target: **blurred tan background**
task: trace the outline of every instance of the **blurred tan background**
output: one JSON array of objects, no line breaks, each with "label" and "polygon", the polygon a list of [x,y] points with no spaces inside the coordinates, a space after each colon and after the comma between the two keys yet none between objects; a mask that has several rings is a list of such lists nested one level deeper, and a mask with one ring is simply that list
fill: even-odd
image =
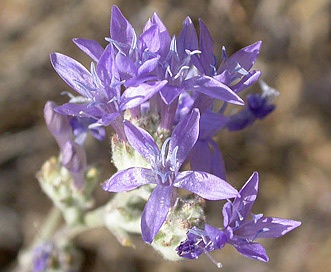
[{"label": "blurred tan background", "polygon": [[[43,122],[42,110],[47,99],[61,103],[66,99],[59,94],[70,90],[51,67],[48,54],[55,51],[72,56],[88,66],[90,61],[70,40],[75,37],[94,39],[105,45],[104,37],[109,37],[109,22],[111,5],[117,4],[139,33],[147,19],[156,11],[173,34],[179,34],[182,20],[189,15],[196,24],[198,18],[202,18],[209,28],[214,39],[218,56],[221,46],[225,45],[229,54],[258,40],[263,40],[262,50],[255,67],[262,70],[264,80],[281,92],[277,100],[277,110],[265,120],[242,132],[236,133],[222,133],[219,138],[228,170],[228,181],[239,189],[254,170],[259,171],[261,180],[259,197],[253,212],[303,221],[301,227],[281,239],[260,241],[266,248],[271,261],[265,264],[242,257],[229,247],[213,254],[214,258],[223,263],[223,271],[246,272],[281,272],[331,271],[331,123],[331,0],[261,0],[257,1],[221,0],[190,1],[174,0],[109,1],[99,0],[1,0],[0,7],[0,180],[0,267],[4,268],[14,259],[20,247],[30,241],[38,232],[43,219],[51,207],[51,203],[41,191],[34,176],[43,162],[58,151]],[[135,237],[136,249],[122,248],[107,231],[99,230],[79,238],[77,242],[83,250],[86,257],[83,271],[102,271],[131,272],[135,271],[186,272],[217,271],[216,267],[203,255],[196,261],[169,262],[164,260],[148,246],[142,243],[140,237]],[[111,176],[109,147],[107,142],[100,144],[93,142],[89,145],[88,161],[97,161],[104,166],[104,177]],[[208,204],[208,221],[220,226],[221,203]],[[109,195],[98,188],[96,193],[99,203],[106,201]],[[258,91],[257,85],[250,91]]]}]

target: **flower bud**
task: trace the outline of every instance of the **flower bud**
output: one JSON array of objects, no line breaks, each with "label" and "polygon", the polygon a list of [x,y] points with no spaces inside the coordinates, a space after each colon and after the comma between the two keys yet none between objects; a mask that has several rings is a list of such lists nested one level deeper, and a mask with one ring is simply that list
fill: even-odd
[{"label": "flower bud", "polygon": [[85,152],[82,146],[72,141],[67,141],[61,150],[62,159],[61,159],[63,166],[67,168],[71,174],[74,180],[74,184],[78,189],[82,189],[84,186],[84,176],[87,165],[87,161]]},{"label": "flower bud", "polygon": [[44,111],[44,116],[46,124],[49,130],[57,142],[60,148],[62,148],[65,143],[70,139],[71,135],[71,127],[67,116],[58,113],[54,111],[54,108],[57,107],[57,104],[51,101],[49,101],[45,104]]},{"label": "flower bud", "polygon": [[63,272],[71,272],[80,271],[82,257],[79,251],[70,243],[66,243],[59,245],[52,241],[47,241],[36,247],[34,252],[33,259],[33,271],[36,272],[56,271]]}]

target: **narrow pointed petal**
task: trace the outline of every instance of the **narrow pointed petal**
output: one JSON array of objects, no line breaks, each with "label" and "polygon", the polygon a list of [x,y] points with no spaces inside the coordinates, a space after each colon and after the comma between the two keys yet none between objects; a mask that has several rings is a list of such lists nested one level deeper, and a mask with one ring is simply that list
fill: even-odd
[{"label": "narrow pointed petal", "polygon": [[88,39],[78,38],[74,38],[73,41],[78,47],[95,61],[97,62],[101,56],[104,50],[103,48],[97,41]]},{"label": "narrow pointed petal", "polygon": [[235,232],[236,236],[241,236],[251,240],[254,240],[260,238],[277,238],[282,236],[296,228],[301,225],[301,222],[292,220],[279,218],[269,217],[261,217],[255,221],[254,218],[244,224]]},{"label": "narrow pointed petal", "polygon": [[193,109],[192,112],[181,121],[178,124],[174,129],[172,133],[171,139],[169,145],[169,153],[168,151],[169,156],[172,156],[176,149],[177,154],[176,155],[177,161],[180,166],[183,163],[191,149],[197,141],[199,133],[199,124],[200,114],[197,109]]},{"label": "narrow pointed petal", "polygon": [[160,152],[154,140],[150,134],[144,130],[138,127],[137,127],[128,121],[126,121],[128,120],[124,121],[124,127],[125,133],[129,142],[132,147],[136,150],[150,163],[154,163],[156,157]]},{"label": "narrow pointed petal", "polygon": [[158,55],[157,57],[147,60],[138,68],[138,76],[141,77],[151,77],[153,72],[154,72],[157,67],[158,66],[160,57]]},{"label": "narrow pointed petal", "polygon": [[239,192],[239,196],[234,199],[233,204],[233,210],[239,212],[242,217],[245,218],[249,215],[253,205],[257,197],[258,189],[259,177],[257,172],[254,172]]},{"label": "narrow pointed petal", "polygon": [[137,46],[143,50],[149,49],[147,50],[150,52],[156,53],[160,50],[161,42],[159,36],[159,30],[157,26],[158,25],[152,25],[152,26],[145,30],[138,39]]},{"label": "narrow pointed petal", "polygon": [[111,113],[103,114],[101,118],[99,119],[97,123],[103,126],[108,126],[112,124],[113,122],[120,114],[119,112],[114,112],[116,113]]},{"label": "narrow pointed petal", "polygon": [[255,243],[247,242],[246,240],[242,240],[235,243],[231,243],[235,248],[238,252],[245,256],[249,258],[254,259],[265,262],[267,262],[270,260],[269,259],[263,246],[257,243]]},{"label": "narrow pointed petal", "polygon": [[218,200],[232,198],[238,195],[237,190],[233,188],[230,184],[223,180],[211,174],[205,172],[191,171],[185,171],[178,174],[174,182],[175,187],[181,188],[194,193],[206,199],[211,200]]},{"label": "narrow pointed petal", "polygon": [[88,104],[80,104],[70,103],[66,103],[66,104],[59,106],[54,109],[58,113],[70,116],[85,117],[91,117],[95,119],[99,119],[102,116],[103,112],[99,109],[96,107],[91,106]]},{"label": "narrow pointed petal", "polygon": [[219,70],[216,72],[219,74],[223,72],[225,70],[232,70],[235,68],[236,64],[238,64],[247,71],[251,69],[255,62],[259,54],[262,42],[260,41],[259,41],[247,46],[236,52],[228,58],[228,59],[224,64],[220,66]]},{"label": "narrow pointed petal", "polygon": [[181,59],[185,58],[187,55],[186,50],[188,50],[193,51],[198,49],[198,39],[194,25],[192,21],[188,16],[184,21],[183,24],[183,28],[178,37],[177,41],[177,45],[178,53]]},{"label": "narrow pointed petal", "polygon": [[167,84],[167,80],[162,80],[164,81],[150,82],[146,83],[142,83],[135,87],[128,87],[125,91],[121,97],[121,110],[123,110],[135,107],[140,105],[149,99]]},{"label": "narrow pointed petal", "polygon": [[200,52],[201,50],[200,56],[201,64],[203,68],[204,74],[211,76],[215,73],[216,58],[213,52],[213,40],[207,27],[201,19],[199,21],[200,35],[199,39],[200,45]]},{"label": "narrow pointed petal", "polygon": [[200,77],[196,77],[186,80],[185,85],[188,89],[200,92],[215,99],[216,99],[220,100],[239,105],[244,105],[244,101],[235,93],[233,92],[231,88],[217,80],[211,77],[207,76],[198,76]]},{"label": "narrow pointed petal", "polygon": [[236,84],[230,87],[236,93],[238,93],[244,90],[254,84],[260,77],[262,73],[259,71],[254,70],[249,72]]},{"label": "narrow pointed petal", "polygon": [[108,180],[104,182],[102,186],[103,190],[110,192],[121,192],[128,191],[149,183],[155,183],[155,175],[150,169],[134,167],[116,173]]},{"label": "narrow pointed petal", "polygon": [[129,22],[123,15],[117,6],[114,5],[112,8],[110,31],[111,38],[116,41],[131,46],[132,42],[134,38],[134,30],[132,26]]},{"label": "narrow pointed petal", "polygon": [[173,191],[174,189],[170,186],[159,186],[161,185],[155,187],[148,201],[145,206],[144,210],[142,214],[141,223],[142,237],[145,242],[151,243],[166,219],[171,203]]},{"label": "narrow pointed petal", "polygon": [[151,17],[151,22],[156,24],[157,25],[159,30],[160,48],[158,52],[159,55],[164,58],[167,56],[171,41],[171,38],[169,33],[166,27],[163,23],[159,17],[156,13],[154,13],[152,19]]},{"label": "narrow pointed petal", "polygon": [[[110,86],[112,82],[113,77],[117,77],[117,69],[114,64],[115,63],[114,56],[114,48],[112,44],[107,45],[107,46],[102,54],[99,59],[97,66],[97,73],[104,86]],[[109,96],[108,99],[110,98]]]},{"label": "narrow pointed petal", "polygon": [[[75,60],[69,57],[59,53],[51,53],[50,58],[51,62],[54,68],[59,75],[69,86],[80,94],[85,97],[90,97],[85,88],[95,89],[94,86],[92,77],[88,70],[81,64]],[[82,88],[81,84],[87,87]]]}]

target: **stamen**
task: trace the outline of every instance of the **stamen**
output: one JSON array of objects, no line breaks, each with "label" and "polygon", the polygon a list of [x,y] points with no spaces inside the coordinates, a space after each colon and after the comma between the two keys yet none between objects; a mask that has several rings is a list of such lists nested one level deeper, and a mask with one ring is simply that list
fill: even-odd
[{"label": "stamen", "polygon": [[209,259],[219,268],[222,268],[222,266],[221,262],[216,262],[216,260],[211,256],[207,250],[204,250],[204,252]]},{"label": "stamen", "polygon": [[222,61],[226,61],[228,58],[226,51],[226,50],[225,46],[222,46],[222,57],[221,55]]},{"label": "stamen", "polygon": [[96,85],[97,87],[102,86],[102,83],[100,79],[97,74],[94,62],[91,62],[91,64],[90,68],[93,80],[93,81]]},{"label": "stamen", "polygon": [[135,31],[132,31],[133,35],[133,38],[129,52],[129,56],[133,56],[132,55],[136,50],[135,51],[136,47],[137,39]]},{"label": "stamen", "polygon": [[166,152],[167,146],[171,139],[171,137],[170,137],[166,139],[163,144],[161,150],[161,162],[163,167],[165,167],[166,159]]},{"label": "stamen", "polygon": [[124,47],[124,48],[128,46],[127,44],[119,42],[110,38],[106,37],[105,40],[114,45],[117,50],[122,54],[126,56],[125,52],[121,49],[121,46]]},{"label": "stamen", "polygon": [[188,66],[185,65],[181,67],[178,72],[174,78],[174,79],[178,79],[178,78],[185,73],[183,72],[189,70],[189,66]]},{"label": "stamen", "polygon": [[177,159],[177,155],[179,147],[177,145],[174,149],[172,155],[171,153],[170,161],[171,167],[170,165],[170,170],[176,172],[177,172],[178,168],[177,170],[178,166]]}]

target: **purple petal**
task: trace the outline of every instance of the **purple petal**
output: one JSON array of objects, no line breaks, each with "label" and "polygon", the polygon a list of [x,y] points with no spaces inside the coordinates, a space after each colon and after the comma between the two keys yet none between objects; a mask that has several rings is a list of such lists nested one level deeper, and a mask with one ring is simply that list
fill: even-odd
[{"label": "purple petal", "polygon": [[[118,77],[117,74],[117,69],[115,68],[114,51],[114,46],[111,44],[107,45],[107,46],[102,54],[99,59],[97,66],[97,73],[104,86],[110,86],[114,77]],[[108,101],[109,100],[113,97],[107,97]]]},{"label": "purple petal", "polygon": [[238,252],[247,257],[253,259],[255,259],[260,261],[267,262],[269,261],[269,259],[263,246],[257,243],[252,243],[245,240],[240,240],[236,241],[231,241],[231,244],[235,247]]},{"label": "purple petal", "polygon": [[173,187],[169,186],[162,186],[160,185],[155,187],[148,201],[145,206],[144,210],[142,214],[141,223],[142,237],[145,242],[151,243],[166,219],[169,209],[171,206],[171,202],[173,197],[174,191]]},{"label": "purple petal", "polygon": [[259,71],[254,70],[249,72],[236,84],[230,87],[236,93],[238,93],[244,90],[254,84],[260,77],[262,73]]},{"label": "purple petal", "polygon": [[153,163],[160,152],[159,149],[154,140],[150,134],[144,130],[138,127],[137,127],[128,121],[126,119],[124,122],[124,127],[125,133],[129,142],[131,146],[141,154],[149,163]]},{"label": "purple petal", "polygon": [[[71,88],[75,90],[80,94],[85,97],[89,97],[89,93],[87,93],[87,89],[95,89],[92,77],[88,70],[81,64],[75,60],[69,57],[59,53],[51,53],[50,58],[51,62],[54,68],[59,75]],[[87,88],[83,88],[82,85],[86,87]]]},{"label": "purple petal", "polygon": [[101,56],[104,50],[102,46],[97,42],[94,40],[79,38],[74,38],[73,41],[78,47],[95,61],[97,62]]},{"label": "purple petal", "polygon": [[179,86],[173,86],[167,85],[161,89],[160,93],[161,97],[165,104],[169,105],[180,95],[182,91],[184,91],[183,87]]},{"label": "purple petal", "polygon": [[111,20],[110,29],[110,33],[111,37],[114,41],[122,43],[131,46],[135,35],[134,30],[132,26],[129,22],[123,15],[117,6],[114,5],[112,8]]},{"label": "purple petal", "polygon": [[104,114],[101,110],[96,107],[92,106],[89,104],[80,104],[70,103],[66,103],[66,104],[59,106],[55,108],[55,111],[62,114],[70,116],[85,117],[92,117],[96,119],[98,119]]},{"label": "purple petal", "polygon": [[159,17],[156,13],[154,13],[151,19],[151,22],[157,25],[159,30],[159,32],[160,48],[158,52],[158,54],[164,58],[167,56],[171,41],[171,38],[169,33],[166,27],[163,23]]},{"label": "purple petal", "polygon": [[256,220],[253,219],[247,222],[240,227],[235,233],[236,236],[240,236],[246,239],[254,240],[260,238],[276,238],[282,236],[296,228],[301,225],[301,222],[292,220],[279,218],[269,217],[263,217],[263,216]]},{"label": "purple petal", "polygon": [[113,122],[120,114],[119,112],[117,112],[113,113],[103,114],[101,118],[99,119],[97,123],[104,126],[108,126],[112,124]]},{"label": "purple petal", "polygon": [[205,172],[191,171],[185,171],[178,174],[174,182],[173,186],[187,190],[209,200],[216,200],[232,198],[238,195],[238,191],[225,181],[211,174]]},{"label": "purple petal", "polygon": [[44,111],[44,118],[48,129],[51,133],[57,142],[60,148],[69,140],[70,140],[72,132],[69,121],[68,117],[53,110],[57,107],[57,104],[51,101],[49,101],[45,104]]},{"label": "purple petal", "polygon": [[156,183],[155,174],[149,169],[137,167],[133,167],[116,173],[108,180],[104,182],[102,186],[103,190],[110,192],[122,192],[131,190],[146,184],[152,183]]},{"label": "purple petal", "polygon": [[183,24],[183,28],[178,37],[177,41],[177,45],[178,53],[181,59],[185,58],[187,55],[186,50],[188,50],[193,51],[198,49],[198,39],[194,25],[192,21],[188,16],[184,21]]},{"label": "purple petal", "polygon": [[61,154],[62,156],[61,161],[64,167],[66,167],[70,172],[73,178],[75,186],[79,189],[82,189],[84,186],[84,176],[87,165],[87,160],[85,151],[83,147],[76,143],[72,141],[67,141],[67,142],[61,149]]},{"label": "purple petal", "polygon": [[157,57],[147,60],[138,68],[138,76],[141,77],[151,77],[151,76],[153,72],[157,67],[158,66],[160,57],[158,55]]},{"label": "purple petal", "polygon": [[197,141],[199,133],[199,124],[200,114],[197,109],[193,109],[192,112],[181,121],[177,125],[173,130],[169,146],[168,156],[173,156],[174,152],[177,152],[176,156],[177,162],[181,166],[191,149]]},{"label": "purple petal", "polygon": [[230,56],[224,64],[220,66],[219,70],[216,72],[219,74],[226,70],[234,70],[236,65],[237,64],[238,64],[247,71],[251,69],[255,62],[259,54],[262,42],[260,41],[245,47]]},{"label": "purple petal", "polygon": [[240,214],[243,218],[247,218],[257,197],[259,177],[257,172],[254,172],[239,192],[239,196],[234,199],[233,204],[233,209],[234,215],[237,214],[235,217],[238,217],[238,212],[240,212]]},{"label": "purple petal", "polygon": [[217,132],[221,129],[226,125],[228,121],[228,117],[222,115],[218,113],[212,112],[211,110],[207,110],[201,115],[200,122],[200,133],[199,138],[203,139],[207,139],[215,136]]},{"label": "purple petal", "polygon": [[215,67],[216,63],[216,59],[213,52],[213,40],[207,27],[201,19],[199,20],[200,34],[199,40],[200,42],[200,52],[201,50],[200,57],[201,63],[203,67],[203,70],[204,74],[211,76],[215,73]]},{"label": "purple petal", "polygon": [[124,92],[121,97],[121,110],[123,110],[135,107],[140,105],[149,99],[167,84],[167,80],[165,80],[158,82],[154,82],[142,83],[140,84],[136,87],[128,87]]},{"label": "purple petal", "polygon": [[159,30],[157,26],[158,25],[152,25],[141,34],[139,38],[137,43],[137,47],[141,49],[141,51],[147,50],[150,52],[156,53],[160,50],[161,42],[159,38]]},{"label": "purple petal", "polygon": [[209,146],[208,142],[205,140],[201,140],[199,139],[191,150],[189,156],[190,165],[192,170],[197,171],[201,171],[210,173],[211,171],[211,165],[212,153]]},{"label": "purple petal", "polygon": [[185,86],[189,89],[197,91],[202,93],[215,99],[222,100],[231,103],[239,105],[244,105],[244,101],[235,93],[231,90],[231,88],[217,80],[211,77],[207,76],[199,76],[186,80],[185,82]]},{"label": "purple petal", "polygon": [[220,249],[224,247],[227,241],[227,237],[225,233],[217,228],[207,224],[204,227],[205,230],[207,234],[213,243],[214,248],[216,249]]},{"label": "purple petal", "polygon": [[225,181],[226,175],[225,165],[222,154],[216,142],[212,140],[210,140],[209,143],[212,147],[213,149],[212,160],[211,173],[219,177]]},{"label": "purple petal", "polygon": [[136,66],[130,57],[123,55],[125,54],[118,53],[120,54],[117,54],[115,59],[116,61],[116,66],[120,74],[120,77],[123,79],[129,79],[136,76],[137,70]]}]

